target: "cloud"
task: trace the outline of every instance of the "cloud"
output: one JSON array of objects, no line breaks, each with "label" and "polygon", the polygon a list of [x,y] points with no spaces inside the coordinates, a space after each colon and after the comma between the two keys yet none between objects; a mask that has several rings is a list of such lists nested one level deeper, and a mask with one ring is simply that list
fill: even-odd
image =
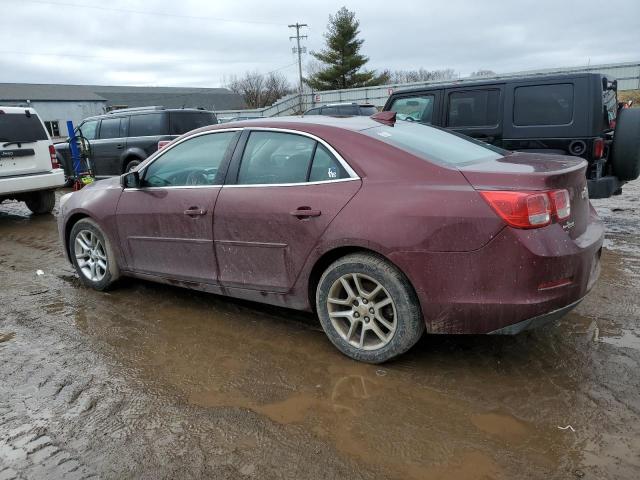
[{"label": "cloud", "polygon": [[[220,86],[225,78],[252,70],[265,72],[279,69],[295,82],[296,74],[288,24],[298,21],[309,24],[305,44],[310,51],[322,49],[328,16],[340,8],[344,2],[258,1],[144,1],[134,7],[127,0],[113,0],[108,3],[85,0],[2,0],[3,10],[19,21],[4,22],[0,34],[0,82],[70,83],[196,86]],[[503,72],[540,68],[640,60],[640,30],[624,24],[624,19],[640,18],[640,2],[633,0],[609,1],[605,8],[600,0],[567,1],[549,0],[496,1],[452,0],[445,2],[406,0],[400,4],[377,0],[348,2],[361,22],[361,36],[365,39],[364,52],[370,59],[369,67],[377,69],[452,68],[464,75],[480,68]]]}]

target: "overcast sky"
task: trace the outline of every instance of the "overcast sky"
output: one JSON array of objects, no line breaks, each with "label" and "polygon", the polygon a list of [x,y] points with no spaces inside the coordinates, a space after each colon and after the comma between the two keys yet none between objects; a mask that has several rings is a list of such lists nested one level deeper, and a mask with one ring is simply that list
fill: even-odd
[{"label": "overcast sky", "polygon": [[226,77],[252,70],[266,72],[278,69],[295,81],[297,73],[288,24],[298,22],[310,24],[304,31],[308,38],[304,43],[310,51],[322,49],[328,16],[344,5],[355,12],[359,20],[364,53],[370,57],[369,69],[453,68],[463,76],[479,69],[489,69],[499,73],[539,68],[634,61],[640,61],[640,0],[502,0],[405,0],[401,2],[370,0],[359,1],[209,0],[108,0],[0,0],[0,82],[57,83],[162,86],[223,86]]}]

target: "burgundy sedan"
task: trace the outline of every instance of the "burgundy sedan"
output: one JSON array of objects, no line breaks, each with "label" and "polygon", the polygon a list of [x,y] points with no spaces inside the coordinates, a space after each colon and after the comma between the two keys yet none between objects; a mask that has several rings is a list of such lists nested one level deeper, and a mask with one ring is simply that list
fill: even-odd
[{"label": "burgundy sedan", "polygon": [[65,252],[85,284],[99,290],[107,289],[121,274],[249,300],[316,312],[330,341],[344,354],[365,362],[383,362],[410,349],[425,331],[432,333],[516,333],[564,315],[585,296],[598,276],[603,226],[589,202],[585,180],[586,162],[579,158],[507,152],[437,128],[399,121],[385,111],[370,118],[292,117],[239,122],[202,128],[180,137],[142,163],[137,170],[114,179],[101,181],[62,198],[59,228]]}]

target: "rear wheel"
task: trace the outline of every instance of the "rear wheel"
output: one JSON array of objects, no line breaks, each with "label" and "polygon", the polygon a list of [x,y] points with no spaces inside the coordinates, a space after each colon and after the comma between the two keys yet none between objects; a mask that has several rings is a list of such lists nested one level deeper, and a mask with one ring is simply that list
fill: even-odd
[{"label": "rear wheel", "polygon": [[51,190],[46,190],[29,194],[25,201],[26,205],[33,214],[43,214],[50,213],[53,209],[55,205],[55,191]]},{"label": "rear wheel", "polygon": [[316,303],[318,315],[323,328],[331,342],[344,354],[354,359],[370,363],[381,363],[407,351],[418,341],[424,331],[424,324],[416,295],[406,277],[395,267],[379,256],[368,254],[352,254],[339,259],[327,268],[319,282],[316,294]]},{"label": "rear wheel", "polygon": [[611,159],[614,174],[622,181],[629,181],[634,180],[640,176],[640,109],[636,108],[634,109],[624,109],[619,112],[616,122]]},{"label": "rear wheel", "polygon": [[86,285],[97,290],[106,290],[119,278],[119,271],[111,245],[107,237],[97,224],[92,220],[86,218],[78,221],[72,228],[69,239],[70,256],[81,281]]}]

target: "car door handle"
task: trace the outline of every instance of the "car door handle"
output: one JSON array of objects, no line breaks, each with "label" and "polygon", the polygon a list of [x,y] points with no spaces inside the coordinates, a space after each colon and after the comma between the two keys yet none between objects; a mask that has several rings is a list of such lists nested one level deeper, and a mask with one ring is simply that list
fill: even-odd
[{"label": "car door handle", "polygon": [[290,211],[290,215],[297,217],[301,219],[312,217],[316,217],[321,215],[321,211],[313,209],[310,207],[299,207],[299,208],[291,212]]},{"label": "car door handle", "polygon": [[185,213],[183,214],[190,216],[201,216],[206,214],[207,210],[206,209],[202,209],[198,207],[191,207],[183,212]]},{"label": "car door handle", "polygon": [[117,144],[116,146],[117,150],[118,148],[119,150],[124,148],[124,145],[122,144]]}]

